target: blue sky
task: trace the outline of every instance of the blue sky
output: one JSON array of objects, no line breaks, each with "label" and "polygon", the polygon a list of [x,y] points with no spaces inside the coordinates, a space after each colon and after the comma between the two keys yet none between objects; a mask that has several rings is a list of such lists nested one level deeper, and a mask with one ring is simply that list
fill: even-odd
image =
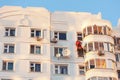
[{"label": "blue sky", "polygon": [[120,0],[0,0],[0,7],[7,5],[8,6],[20,6],[25,7],[29,6],[33,7],[31,6],[36,7],[44,7],[48,9],[48,10],[52,12],[57,11],[68,11],[83,12],[89,12],[94,14],[98,14],[96,13],[101,12],[102,14],[102,18],[105,19],[110,20],[108,21],[112,22],[112,25],[115,26],[117,25],[118,20],[120,17]]}]

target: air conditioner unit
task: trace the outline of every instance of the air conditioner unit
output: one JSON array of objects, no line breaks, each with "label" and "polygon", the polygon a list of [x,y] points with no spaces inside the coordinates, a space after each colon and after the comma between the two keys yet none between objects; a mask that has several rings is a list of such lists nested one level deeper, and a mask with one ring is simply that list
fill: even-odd
[{"label": "air conditioner unit", "polygon": [[43,38],[37,36],[36,39],[37,41],[41,41]]},{"label": "air conditioner unit", "polygon": [[96,53],[100,56],[103,56],[104,55],[104,51],[100,50]]},{"label": "air conditioner unit", "polygon": [[57,43],[58,42],[57,38],[53,38],[51,41],[51,43]]}]

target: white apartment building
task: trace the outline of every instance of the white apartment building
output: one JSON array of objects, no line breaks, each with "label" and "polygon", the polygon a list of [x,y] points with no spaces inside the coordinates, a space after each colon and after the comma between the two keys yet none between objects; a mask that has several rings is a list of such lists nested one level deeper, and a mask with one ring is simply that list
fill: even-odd
[{"label": "white apartment building", "polygon": [[85,12],[56,12],[50,13],[47,9],[40,7],[28,7],[24,8],[16,6],[5,6],[0,8],[0,80],[118,80],[120,77],[120,28],[116,29],[112,29],[112,26],[110,22],[101,18],[101,14],[100,13],[96,14],[93,14]]}]

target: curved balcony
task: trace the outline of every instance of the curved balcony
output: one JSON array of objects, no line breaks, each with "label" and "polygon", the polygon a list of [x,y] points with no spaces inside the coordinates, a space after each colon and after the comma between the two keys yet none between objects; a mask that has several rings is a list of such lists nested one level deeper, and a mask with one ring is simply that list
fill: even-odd
[{"label": "curved balcony", "polygon": [[114,44],[114,40],[111,36],[101,35],[88,35],[90,36],[86,36],[83,40],[84,42],[88,42],[95,41],[93,42],[97,41],[104,42],[109,42],[113,44]]},{"label": "curved balcony", "polygon": [[115,61],[116,59],[115,60],[115,55],[112,53],[108,52],[104,52],[103,55],[99,55],[98,52],[99,51],[94,51],[86,53],[85,58],[85,62],[90,60],[93,59],[97,58],[100,59],[109,59]]},{"label": "curved balcony", "polygon": [[[92,79],[90,78],[97,77],[98,78],[99,77],[103,78],[101,77],[108,78],[107,80],[116,80],[118,79],[118,75],[117,75],[116,71],[114,71],[111,69],[92,69],[86,72],[86,80],[91,80],[89,79],[94,80]],[[101,80],[105,80],[107,79],[100,79]],[[115,78],[113,79],[108,79],[110,78]],[[99,80],[99,79],[95,79],[95,80]],[[104,73],[103,74],[103,72],[104,72]]]},{"label": "curved balcony", "polygon": [[82,26],[84,27],[83,30],[83,36],[85,37],[89,35],[106,35],[110,36],[112,32],[112,30],[110,26],[109,28],[110,24],[109,26],[107,25],[97,25],[96,24],[92,25]]}]

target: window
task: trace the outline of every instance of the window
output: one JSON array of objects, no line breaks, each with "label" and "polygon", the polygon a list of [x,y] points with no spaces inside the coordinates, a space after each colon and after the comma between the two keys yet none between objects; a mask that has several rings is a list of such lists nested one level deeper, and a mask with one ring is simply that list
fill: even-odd
[{"label": "window", "polygon": [[106,63],[104,59],[96,59],[96,68],[106,68]]},{"label": "window", "polygon": [[117,53],[116,56],[116,61],[119,62],[120,62],[120,53]]},{"label": "window", "polygon": [[118,78],[120,78],[120,70],[117,71],[118,75]]},{"label": "window", "polygon": [[108,62],[107,66],[108,64],[108,68],[113,69],[117,68],[115,67],[116,65],[114,61],[110,59],[109,58]]},{"label": "window", "polygon": [[105,36],[107,34],[106,29],[108,27],[104,26],[103,29]]},{"label": "window", "polygon": [[14,65],[12,61],[3,61],[3,63],[2,70],[11,71],[13,71],[13,65]]},{"label": "window", "polygon": [[78,32],[77,33],[77,40],[83,41],[82,40],[82,33]]},{"label": "window", "polygon": [[33,72],[41,72],[41,64],[36,62],[31,62],[30,65],[30,71]]},{"label": "window", "polygon": [[5,36],[15,36],[15,28],[5,28]]},{"label": "window", "polygon": [[63,57],[63,50],[68,49],[64,47],[55,47],[54,50],[54,56],[57,56],[55,55],[59,53],[61,57],[62,55]]},{"label": "window", "polygon": [[[113,44],[106,42],[90,42],[85,45],[87,46],[88,45],[87,49],[88,53],[90,51],[96,50],[94,51],[106,51],[113,52],[114,51],[114,47]],[[94,46],[93,47],[93,45],[94,45]]]},{"label": "window", "polygon": [[120,37],[115,37],[114,35],[114,41],[115,45],[119,45],[118,44],[120,45]]},{"label": "window", "polygon": [[90,60],[90,69],[93,68],[95,68],[95,64],[94,60]]},{"label": "window", "polygon": [[14,53],[14,47],[15,49],[14,45],[15,44],[4,44],[4,53]]},{"label": "window", "polygon": [[95,25],[93,26],[94,34],[97,34],[98,33],[97,26]]},{"label": "window", "polygon": [[41,37],[41,30],[31,29],[31,37]]},{"label": "window", "polygon": [[55,74],[68,74],[68,66],[66,65],[55,65]]},{"label": "window", "polygon": [[88,31],[88,35],[91,34],[92,34],[92,27],[90,26],[91,27],[87,27]]},{"label": "window", "polygon": [[[93,59],[87,62],[86,63],[86,70],[94,68],[106,68],[106,63],[105,59]],[[110,65],[113,66],[113,64]],[[89,67],[88,68],[88,66],[89,66]]]},{"label": "window", "polygon": [[67,36],[66,32],[54,32],[54,38],[57,38],[59,40],[67,40]]},{"label": "window", "polygon": [[84,38],[86,34],[87,36],[86,32],[86,28],[84,28],[83,30],[83,34]]},{"label": "window", "polygon": [[96,51],[99,50],[104,50],[104,47],[103,42],[94,42],[94,46]]},{"label": "window", "polygon": [[97,80],[97,78],[96,77],[92,77],[91,80]]},{"label": "window", "polygon": [[41,54],[41,46],[33,45],[31,45],[30,48],[30,53],[33,54]]},{"label": "window", "polygon": [[88,44],[89,50],[87,51],[93,51],[93,42],[89,43]]},{"label": "window", "polygon": [[80,75],[84,75],[85,74],[84,67],[85,66],[79,66],[79,73]]}]

